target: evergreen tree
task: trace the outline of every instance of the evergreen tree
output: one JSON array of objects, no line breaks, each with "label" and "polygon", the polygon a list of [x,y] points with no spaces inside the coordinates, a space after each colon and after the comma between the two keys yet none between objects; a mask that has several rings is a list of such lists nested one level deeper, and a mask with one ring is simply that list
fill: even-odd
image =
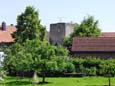
[{"label": "evergreen tree", "polygon": [[15,41],[21,43],[25,42],[27,39],[32,40],[37,38],[38,39],[42,40],[43,41],[45,36],[46,28],[40,24],[40,21],[38,11],[35,10],[34,7],[28,6],[27,8],[26,6],[25,12],[20,14],[21,15],[18,15],[17,19],[17,23],[16,28],[17,26],[17,31],[12,34],[13,38],[15,38]]}]

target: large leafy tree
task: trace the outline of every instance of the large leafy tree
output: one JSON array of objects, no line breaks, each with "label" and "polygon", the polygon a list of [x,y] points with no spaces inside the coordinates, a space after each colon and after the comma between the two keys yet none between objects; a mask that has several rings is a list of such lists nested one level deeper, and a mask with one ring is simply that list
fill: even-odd
[{"label": "large leafy tree", "polygon": [[[26,40],[28,41],[24,44],[25,54],[30,54],[32,59],[33,64],[32,69],[33,67],[34,71],[41,71],[41,72],[43,79],[42,81],[44,84],[45,80],[45,74],[47,67],[47,63],[53,61],[54,58],[55,60],[55,56],[59,55],[60,56],[64,56],[68,54],[67,50],[62,48],[63,47],[58,47],[50,45],[49,43],[44,41],[45,42],[43,42],[39,40],[35,39],[36,40]],[[28,59],[28,56],[25,57],[27,57],[26,60]]]},{"label": "large leafy tree", "polygon": [[94,17],[93,16],[89,16],[83,20],[79,26],[77,26],[74,28],[74,32],[72,34],[73,37],[77,36],[84,37],[96,37],[100,36],[101,32],[100,28],[98,26],[98,20],[94,20]]},{"label": "large leafy tree", "polygon": [[77,36],[78,37],[96,37],[100,36],[101,32],[100,28],[98,26],[98,20],[95,20],[93,16],[88,16],[87,18],[83,18],[85,19],[80,23],[82,24],[77,25],[79,24],[75,24],[74,28],[74,32],[68,37],[65,38],[65,40],[64,45],[70,48],[72,45],[72,39]]},{"label": "large leafy tree", "polygon": [[[11,45],[9,49],[7,49],[6,53],[7,55],[5,59],[4,64],[5,68],[10,72],[8,73],[17,72],[23,72],[34,71],[35,76],[36,74],[36,72],[41,70],[43,77],[43,82],[45,82],[45,72],[47,65],[46,67],[47,62],[52,60],[56,55],[60,56],[67,55],[67,51],[61,47],[59,47],[53,46],[46,42],[45,39],[45,34],[46,30],[45,27],[40,24],[40,19],[39,21],[38,13],[33,7],[29,6],[27,6],[25,12],[18,16],[17,21],[17,31],[11,35],[15,38],[15,43],[12,45]],[[36,83],[39,81],[35,80]]]},{"label": "large leafy tree", "polygon": [[[59,56],[63,56],[67,55],[67,50],[64,49],[60,47],[53,46],[46,42],[43,42],[37,39],[33,39],[35,40],[27,40],[23,45],[23,46],[18,43],[13,44],[10,48],[10,50],[8,49],[6,53],[7,53],[7,56],[5,57],[4,66],[9,73],[21,72],[25,72],[32,71],[34,72],[34,74],[39,71],[39,73],[40,71],[43,77],[43,84],[45,81],[45,73],[48,66],[47,63],[53,61],[57,55]],[[38,82],[37,80],[34,81]]]},{"label": "large leafy tree", "polygon": [[29,6],[27,7],[26,7],[25,11],[19,15],[18,15],[17,19],[17,23],[16,28],[17,26],[17,31],[12,34],[12,35],[15,39],[16,42],[18,42],[22,43],[26,41],[27,39],[31,40],[37,38],[43,41],[44,39],[46,30],[44,26],[40,24],[40,21],[38,11],[35,10],[34,7]]},{"label": "large leafy tree", "polygon": [[[24,12],[17,16],[17,26],[16,24],[17,31],[12,34],[12,36],[15,40],[15,44],[14,42],[13,45],[11,45],[9,49],[8,48],[6,52],[8,56],[6,58],[4,62],[5,66],[7,67],[9,72],[12,73],[13,71],[11,70],[15,69],[15,73],[17,70],[18,72],[23,71],[21,72],[29,71],[31,70],[36,71],[36,66],[37,66],[39,62],[35,62],[35,60],[33,60],[33,58],[38,59],[38,54],[37,50],[40,48],[37,46],[36,47],[33,46],[37,43],[37,45],[39,45],[40,41],[39,44],[37,41],[36,42],[35,44],[33,44],[31,43],[30,47],[31,46],[32,48],[30,50],[32,49],[31,53],[27,53],[27,49],[28,45],[27,47],[26,45],[28,41],[26,40],[31,40],[31,41],[36,39],[37,40],[42,41],[46,40],[45,39],[46,32],[46,28],[42,25],[40,23],[39,15],[38,11],[36,11],[34,7],[30,6],[27,6]],[[20,49],[22,50],[19,50]]]},{"label": "large leafy tree", "polygon": [[35,67],[33,67],[35,71],[39,70],[40,71],[41,69],[42,73],[41,71],[43,78],[43,84],[45,81],[45,77],[46,63],[51,60],[52,60],[52,59],[55,55],[54,47],[50,45],[50,44],[46,42],[42,42],[38,40],[31,40],[33,41],[28,40],[24,45],[25,45],[25,51],[26,49],[25,53],[30,53],[32,55],[32,59],[34,63]]}]

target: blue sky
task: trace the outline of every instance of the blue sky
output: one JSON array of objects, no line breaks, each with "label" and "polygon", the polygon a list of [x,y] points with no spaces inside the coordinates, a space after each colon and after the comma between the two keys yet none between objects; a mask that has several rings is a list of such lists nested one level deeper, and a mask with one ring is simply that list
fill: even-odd
[{"label": "blue sky", "polygon": [[115,0],[2,0],[0,4],[0,24],[3,20],[4,21],[8,24],[16,24],[16,20],[17,16],[18,15],[23,12],[24,12],[26,6],[30,5],[35,7],[39,12],[40,20],[41,18],[41,23],[47,27],[49,30],[49,24],[52,23],[56,23],[61,21],[62,22],[71,22],[76,23],[74,22],[80,23],[83,19],[85,17],[88,15],[92,15],[97,20],[99,20],[99,27],[103,30],[101,31],[107,32],[107,31],[111,32],[115,31]]}]

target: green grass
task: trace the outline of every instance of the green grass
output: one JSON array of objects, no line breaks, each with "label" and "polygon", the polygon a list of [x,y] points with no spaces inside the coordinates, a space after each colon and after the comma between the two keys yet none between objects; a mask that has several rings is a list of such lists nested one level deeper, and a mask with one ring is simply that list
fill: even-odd
[{"label": "green grass", "polygon": [[[0,86],[108,86],[108,78],[100,77],[80,77],[82,78],[74,77],[64,77],[62,78],[63,77],[51,78],[46,78],[46,81],[49,83],[43,84],[33,85],[32,83],[32,79],[26,78],[23,79],[14,77],[6,77],[4,81],[0,81]],[[112,85],[110,86],[115,86],[115,77],[113,78],[111,78],[111,83]],[[40,78],[39,78],[38,77],[39,81],[43,80]]]}]

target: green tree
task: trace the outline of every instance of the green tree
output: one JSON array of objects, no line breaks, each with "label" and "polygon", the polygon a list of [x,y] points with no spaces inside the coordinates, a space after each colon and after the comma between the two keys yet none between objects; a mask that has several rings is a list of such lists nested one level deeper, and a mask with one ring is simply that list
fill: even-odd
[{"label": "green tree", "polygon": [[[38,12],[32,7],[30,6],[26,7],[26,8],[25,12],[18,16],[17,21],[17,31],[11,35],[15,38],[15,43],[12,44],[9,49],[7,49],[6,53],[7,55],[4,62],[4,66],[9,72],[10,73],[23,72],[34,71],[35,78],[36,76],[38,71],[41,71],[43,78],[43,84],[45,81],[45,71],[47,67],[47,65],[46,67],[47,62],[52,61],[52,60],[56,55],[61,56],[67,55],[67,53],[68,53],[66,49],[64,49],[61,47],[60,46],[58,47],[50,45],[49,43],[45,41],[45,34],[46,30],[45,27],[40,24],[40,21],[38,17]],[[38,82],[37,80],[34,81]]]},{"label": "green tree", "polygon": [[[25,46],[26,53],[31,53],[34,63],[35,67],[34,66],[35,69],[33,70],[37,70],[37,69],[41,70],[42,75],[43,79],[42,82],[45,83],[45,76],[46,64],[47,62],[52,60],[52,59],[55,55],[55,53],[54,46],[52,46],[48,43],[46,42],[42,42],[38,40],[33,40],[31,41],[29,40],[24,44]],[[35,65],[38,64],[39,63],[39,65]]]},{"label": "green tree", "polygon": [[70,35],[70,37],[65,38],[65,40],[64,45],[68,47],[71,47],[72,45],[72,39],[77,36],[78,37],[96,37],[100,36],[101,32],[100,28],[98,26],[98,20],[94,20],[94,17],[92,16],[87,16],[89,17],[85,18],[84,19],[81,23],[80,25],[76,24],[75,24],[74,28],[74,32]]},{"label": "green tree", "polygon": [[[39,47],[40,46],[36,46],[39,45],[40,41],[37,45],[34,45],[37,43],[29,45],[31,46],[31,49],[29,50],[34,50],[30,52],[32,53],[28,52],[30,53],[27,53],[29,47],[25,44],[29,43],[25,41],[29,40],[33,40],[36,39],[42,41],[44,41],[46,36],[45,37],[46,33],[46,28],[42,25],[40,23],[39,15],[38,11],[36,11],[34,7],[30,6],[27,6],[24,12],[17,16],[17,26],[16,24],[17,31],[12,34],[12,35],[15,40],[15,42],[12,47],[11,45],[11,50],[13,53],[12,49],[16,42],[17,44],[18,42],[20,46],[23,47],[23,50],[20,51],[16,50],[15,49],[19,47],[17,45],[15,48],[14,50],[17,52],[15,54],[11,53],[9,54],[11,55],[10,58],[14,57],[14,62],[19,62],[20,60],[20,65],[23,64],[21,65],[23,66],[19,66],[19,64],[16,64],[15,67],[16,67],[20,70],[15,70],[18,71],[23,71],[24,68],[26,71],[30,71],[31,70],[35,71],[35,73],[34,73],[36,77],[36,69],[37,69],[36,66],[38,66],[38,61],[36,63],[35,58],[38,60],[40,60],[38,58],[39,54],[38,56],[37,51]],[[21,58],[16,59],[17,56]],[[34,47],[35,46],[37,47]],[[37,53],[34,53],[35,52]],[[20,68],[21,67],[23,68]]]},{"label": "green tree", "polygon": [[[20,70],[21,71],[24,69],[21,67],[25,67],[21,65],[19,67],[19,64],[22,64],[20,61],[22,57],[23,56],[26,54],[23,54],[24,49],[23,46],[22,46],[18,43],[16,43],[14,44],[5,50],[6,55],[4,59],[4,66],[5,70],[9,73],[7,74],[14,74],[18,71]],[[24,60],[23,59],[23,61],[24,61]]]},{"label": "green tree", "polygon": [[[64,49],[60,47],[53,46],[49,44],[50,43],[44,41],[44,42],[37,39],[33,39],[35,40],[28,40],[22,45],[21,45],[18,43],[16,43],[9,47],[11,48],[6,52],[7,54],[6,58],[5,56],[4,66],[7,70],[8,71],[10,72],[8,73],[24,72],[33,71],[37,76],[37,72],[41,72],[43,78],[42,82],[45,83],[45,76],[46,70],[48,66],[47,64],[52,61],[54,61],[52,60],[56,58],[56,55],[60,56],[64,56],[67,55],[67,50]],[[34,81],[38,82],[37,80]],[[57,49],[59,48],[59,50]]]},{"label": "green tree", "polygon": [[82,37],[96,37],[100,36],[101,31],[98,26],[98,21],[93,19],[95,18],[92,16],[88,16],[88,17],[84,19],[78,27],[75,27],[75,29],[72,35],[73,37],[77,36]]},{"label": "green tree", "polygon": [[64,39],[64,46],[68,48],[69,49],[71,49],[72,45],[72,37],[70,36],[66,37]]},{"label": "green tree", "polygon": [[55,55],[58,56],[67,56],[68,54],[68,50],[63,48],[62,46],[56,46],[54,47],[55,51]]},{"label": "green tree", "polygon": [[17,23],[16,28],[17,26],[17,31],[12,34],[13,38],[15,38],[15,41],[21,43],[25,42],[27,39],[31,40],[37,38],[43,41],[45,37],[46,28],[42,25],[41,26],[40,21],[38,11],[37,11],[33,8],[35,7],[27,6],[23,14],[22,12],[21,14],[17,16]]}]

